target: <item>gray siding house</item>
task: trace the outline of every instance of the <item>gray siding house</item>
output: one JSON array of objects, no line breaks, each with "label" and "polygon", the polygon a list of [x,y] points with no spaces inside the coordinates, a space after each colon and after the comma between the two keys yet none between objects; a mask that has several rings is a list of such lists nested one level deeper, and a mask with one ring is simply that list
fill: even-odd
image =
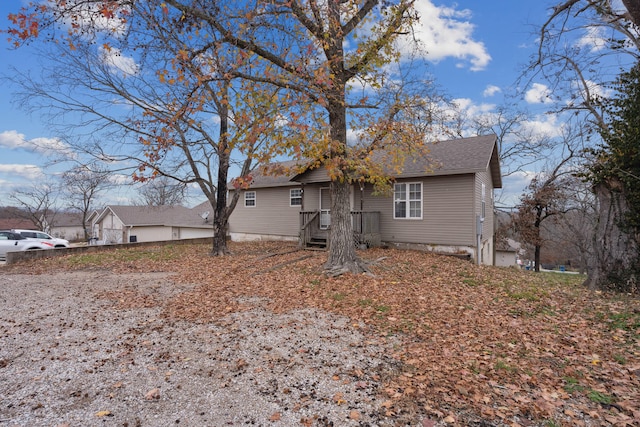
[{"label": "gray siding house", "polygon": [[[467,253],[480,264],[494,264],[494,239],[493,190],[502,187],[496,135],[481,136],[438,142],[430,145],[429,161],[408,159],[402,173],[397,175],[390,195],[374,195],[371,184],[353,185],[351,193],[351,203],[354,238],[358,244],[370,246],[383,244],[448,253]],[[230,234],[232,240],[287,240],[298,241],[304,246],[325,244],[331,224],[330,199],[330,181],[325,170],[321,168],[299,174],[281,175],[255,174],[249,188],[241,190],[240,199],[230,218]],[[293,166],[294,162],[286,162],[285,166]]]},{"label": "gray siding house", "polygon": [[92,238],[100,244],[112,244],[134,242],[147,242],[212,237],[213,233],[211,206],[207,201],[193,208],[189,208],[181,206],[131,206],[111,205],[107,206],[101,211],[92,213],[90,217],[92,228]]}]

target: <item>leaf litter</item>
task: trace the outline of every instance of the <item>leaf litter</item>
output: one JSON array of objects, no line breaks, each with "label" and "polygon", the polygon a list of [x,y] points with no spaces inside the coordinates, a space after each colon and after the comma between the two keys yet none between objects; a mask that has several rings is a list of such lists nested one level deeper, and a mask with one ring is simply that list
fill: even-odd
[{"label": "leaf litter", "polygon": [[[146,272],[169,272],[175,290],[157,295],[131,285],[104,291],[97,296],[110,303],[110,310],[142,310],[157,306],[163,322],[171,324],[214,325],[234,328],[239,319],[262,319],[252,327],[258,331],[233,336],[227,344],[255,342],[273,326],[266,319],[295,314],[285,329],[286,334],[306,333],[322,313],[347,319],[341,328],[360,337],[358,342],[351,341],[347,348],[377,360],[372,365],[351,366],[349,370],[330,369],[325,373],[335,382],[347,381],[353,390],[366,390],[370,400],[365,410],[355,407],[342,389],[321,399],[342,410],[339,425],[553,425],[639,425],[640,413],[640,302],[630,296],[590,292],[580,287],[578,278],[557,274],[535,274],[514,269],[476,266],[464,260],[416,251],[371,248],[358,254],[370,262],[373,276],[348,274],[331,278],[321,275],[327,253],[301,251],[287,243],[254,242],[230,245],[234,255],[221,258],[208,256],[208,246],[192,245],[120,250],[83,262],[71,256],[5,267],[6,272],[27,271],[39,274],[68,270],[108,272],[113,275]],[[278,391],[309,389],[297,397],[298,411],[315,398],[310,384],[283,383],[289,364],[308,366],[325,349],[312,343],[345,339],[331,335],[308,340],[298,348],[290,347],[286,355],[276,353],[272,344],[262,343],[261,367],[254,367],[249,355],[226,361],[228,372],[280,368],[275,377]],[[333,414],[311,413],[296,418],[295,424],[286,424],[284,408],[276,405],[258,421],[265,425],[330,425]],[[321,361],[332,367],[340,366],[339,360]],[[277,387],[267,382],[258,386],[262,390]],[[315,370],[327,370],[322,364],[310,366]],[[149,256],[131,255],[132,251],[144,252]]]}]

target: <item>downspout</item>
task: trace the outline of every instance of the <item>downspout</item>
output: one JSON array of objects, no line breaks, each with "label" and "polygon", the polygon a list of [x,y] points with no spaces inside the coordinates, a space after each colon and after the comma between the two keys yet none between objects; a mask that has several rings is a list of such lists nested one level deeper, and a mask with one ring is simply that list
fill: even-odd
[{"label": "downspout", "polygon": [[482,219],[480,214],[477,214],[476,217],[476,264],[479,265],[481,264],[481,245],[482,229],[483,219]]},{"label": "downspout", "polygon": [[364,192],[364,188],[365,184],[363,180],[359,181],[360,193],[360,229],[361,237],[364,233],[363,226],[363,220],[364,212],[363,208]]},{"label": "downspout", "polygon": [[299,217],[299,246],[303,248],[306,247],[307,244],[305,235],[306,231],[302,229],[303,223],[305,217],[303,213],[304,211],[304,207],[305,193],[304,188],[305,184],[301,182],[301,203]]}]

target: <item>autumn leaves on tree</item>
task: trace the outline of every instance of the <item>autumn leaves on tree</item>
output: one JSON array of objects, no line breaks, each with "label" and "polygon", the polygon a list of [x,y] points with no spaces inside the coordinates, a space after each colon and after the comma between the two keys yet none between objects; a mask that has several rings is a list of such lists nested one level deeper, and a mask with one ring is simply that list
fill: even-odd
[{"label": "autumn leaves on tree", "polygon": [[[398,40],[409,33],[417,17],[411,0],[392,2],[368,1],[268,1],[224,2],[169,0],[163,1],[56,0],[12,16],[14,27],[9,31],[17,45],[36,38],[55,41],[69,58],[95,59],[76,79],[92,82],[86,93],[107,93],[133,106],[128,115],[115,117],[81,100],[64,98],[62,103],[90,114],[97,113],[98,119],[136,142],[131,158],[138,162],[137,180],[163,175],[187,183],[197,183],[215,208],[214,220],[216,236],[226,235],[228,217],[237,199],[237,193],[229,204],[226,199],[228,174],[232,162],[239,163],[241,183],[254,167],[282,154],[305,160],[305,167],[326,168],[332,180],[332,225],[327,269],[335,273],[363,270],[353,247],[348,190],[353,182],[388,183],[385,172],[372,158],[373,151],[384,150],[392,159],[387,164],[400,165],[405,157],[424,151],[424,127],[411,126],[405,115],[427,102],[411,95],[388,74],[392,64],[402,64]],[[226,253],[224,238],[216,239],[213,250],[216,255]],[[356,141],[347,141],[347,128],[358,136]],[[83,85],[70,76],[66,81],[67,86]],[[211,126],[211,116],[218,118],[219,125]],[[399,143],[403,149],[386,150]]]}]

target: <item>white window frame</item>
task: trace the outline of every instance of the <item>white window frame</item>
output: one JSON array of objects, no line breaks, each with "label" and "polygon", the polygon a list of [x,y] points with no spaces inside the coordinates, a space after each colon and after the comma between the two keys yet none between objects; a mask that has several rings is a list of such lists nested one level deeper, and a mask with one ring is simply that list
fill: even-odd
[{"label": "white window frame", "polygon": [[[248,208],[252,208],[256,207],[257,203],[257,196],[255,191],[245,191],[244,196],[244,206]],[[248,204],[248,202],[253,202],[253,204]]]},{"label": "white window frame", "polygon": [[[423,182],[403,182],[394,184],[393,209],[393,218],[401,220],[419,220],[423,219]],[[419,185],[420,197],[411,199],[411,185]],[[411,216],[411,203],[419,203],[420,215],[418,216]],[[397,203],[405,203],[405,216],[398,216],[396,207]],[[405,189],[402,193],[397,190],[398,186],[402,186]],[[399,199],[397,195],[404,194],[404,198]]]},{"label": "white window frame", "polygon": [[[290,207],[301,207],[302,205],[303,190],[300,188],[293,188],[295,189],[290,189],[290,195],[289,200],[290,198]],[[294,199],[299,200],[299,201],[298,205],[293,203]],[[294,196],[294,192],[298,192],[298,195]]]}]

